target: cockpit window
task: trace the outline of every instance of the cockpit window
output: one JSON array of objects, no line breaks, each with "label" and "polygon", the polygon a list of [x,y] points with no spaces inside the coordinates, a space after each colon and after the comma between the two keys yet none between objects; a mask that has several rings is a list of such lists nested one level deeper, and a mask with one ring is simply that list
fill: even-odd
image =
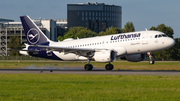
[{"label": "cockpit window", "polygon": [[163,37],[168,37],[164,34],[162,34]]},{"label": "cockpit window", "polygon": [[164,34],[158,34],[160,35],[155,35],[155,38],[166,37],[168,37]]},{"label": "cockpit window", "polygon": [[161,34],[157,36],[159,37],[159,38],[163,36]]},{"label": "cockpit window", "polygon": [[159,36],[155,35],[155,39],[156,38]]}]

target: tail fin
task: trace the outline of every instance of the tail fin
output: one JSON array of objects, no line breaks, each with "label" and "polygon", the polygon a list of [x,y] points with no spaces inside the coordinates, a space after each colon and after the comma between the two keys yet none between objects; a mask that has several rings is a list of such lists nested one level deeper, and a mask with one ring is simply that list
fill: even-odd
[{"label": "tail fin", "polygon": [[29,16],[22,16],[20,17],[24,30],[27,41],[28,44],[31,45],[41,44],[45,43],[49,43],[51,40],[48,39],[45,35],[37,26],[30,18]]}]

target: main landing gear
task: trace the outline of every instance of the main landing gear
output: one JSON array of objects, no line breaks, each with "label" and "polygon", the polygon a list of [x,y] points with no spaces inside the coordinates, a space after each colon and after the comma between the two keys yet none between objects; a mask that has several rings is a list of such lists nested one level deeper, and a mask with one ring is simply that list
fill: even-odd
[{"label": "main landing gear", "polygon": [[[93,69],[93,65],[89,64],[90,63],[89,59],[87,62],[89,63],[85,65],[84,68],[86,71],[89,71]],[[106,70],[113,70],[114,66],[113,65],[109,63],[110,64],[108,64],[105,66]]]},{"label": "main landing gear", "polygon": [[108,64],[105,66],[106,70],[113,70],[114,66],[113,65],[109,63],[110,64]]},{"label": "main landing gear", "polygon": [[93,68],[94,67],[90,64],[86,64],[84,67],[85,70],[88,71],[92,70]]},{"label": "main landing gear", "polygon": [[90,63],[89,65],[90,61],[89,59],[87,60],[88,64],[85,65],[84,68],[86,71],[89,71],[93,69],[93,67]]},{"label": "main landing gear", "polygon": [[154,60],[151,52],[148,52],[147,54],[149,57],[150,61],[149,62],[150,64],[154,64],[156,62]]}]

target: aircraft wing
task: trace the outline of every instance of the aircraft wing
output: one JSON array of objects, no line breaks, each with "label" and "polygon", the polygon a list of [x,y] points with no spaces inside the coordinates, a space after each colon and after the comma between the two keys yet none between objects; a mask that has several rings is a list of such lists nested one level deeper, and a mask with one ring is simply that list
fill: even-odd
[{"label": "aircraft wing", "polygon": [[38,45],[30,45],[33,47],[37,47],[44,48],[41,50],[51,51],[55,51],[62,52],[66,54],[69,53],[73,53],[78,54],[83,56],[87,56],[86,57],[91,55],[96,51],[104,50],[105,49],[100,49],[86,48],[72,48],[64,47],[52,46]]},{"label": "aircraft wing", "polygon": [[44,49],[42,50],[52,51],[56,51],[67,52],[80,51],[95,51],[95,49],[89,48],[84,49],[86,48],[70,48],[64,47],[50,46],[38,45],[34,45],[35,47],[39,47]]}]

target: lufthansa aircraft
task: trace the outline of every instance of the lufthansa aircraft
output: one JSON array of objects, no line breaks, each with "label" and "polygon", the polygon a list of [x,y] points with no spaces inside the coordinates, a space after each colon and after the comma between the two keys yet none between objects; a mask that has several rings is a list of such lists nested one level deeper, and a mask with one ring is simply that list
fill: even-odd
[{"label": "lufthansa aircraft", "polygon": [[109,63],[105,66],[106,70],[111,70],[115,67],[109,62],[113,62],[116,58],[117,57],[124,57],[129,61],[135,62],[142,61],[146,58],[146,54],[148,54],[150,59],[150,64],[154,64],[154,62],[152,58],[152,52],[163,50],[172,47],[175,43],[175,42],[172,38],[168,37],[163,33],[159,31],[147,31],[149,30],[144,31],[125,33],[116,34],[110,35],[100,36],[88,38],[78,39],[74,39],[70,38],[60,42],[54,42],[47,38],[46,36],[36,25],[29,17],[30,16],[21,16],[20,18],[22,23],[27,40],[26,48],[25,48],[19,52],[22,54],[27,55],[44,58],[51,59],[66,61],[74,61],[81,60],[79,61],[87,60],[88,64],[87,63],[84,67],[85,70],[91,70],[94,68],[93,67],[90,63],[90,61]]}]

